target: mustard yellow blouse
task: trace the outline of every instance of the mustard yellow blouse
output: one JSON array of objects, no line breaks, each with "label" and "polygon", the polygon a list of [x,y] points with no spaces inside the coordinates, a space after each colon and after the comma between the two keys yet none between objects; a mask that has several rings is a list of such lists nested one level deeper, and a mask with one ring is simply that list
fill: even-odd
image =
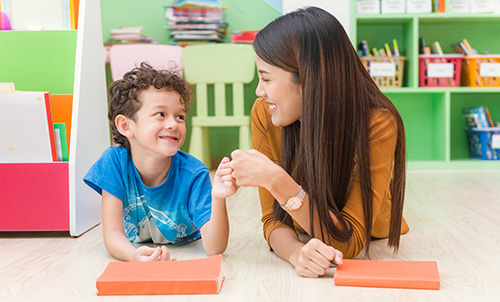
[{"label": "mustard yellow blouse", "polygon": [[[373,194],[373,218],[372,237],[379,238],[387,238],[389,234],[391,199],[389,188],[390,181],[392,176],[393,158],[397,138],[396,131],[397,127],[393,116],[386,110],[377,110],[371,115],[370,134],[370,157]],[[343,252],[345,258],[354,258],[363,250],[366,239],[360,186],[356,167],[351,176],[351,186],[346,204],[342,211],[343,217],[353,225],[353,235],[348,243],[339,242],[330,238],[326,243]],[[268,105],[261,99],[257,99],[252,109],[251,120],[253,147],[278,164],[281,157],[281,128],[272,125]],[[262,219],[265,240],[269,242],[269,237],[272,231],[280,227],[290,227],[275,220],[273,210],[274,197],[264,188],[259,187],[259,193],[262,212]],[[403,217],[401,234],[408,232],[409,228]],[[298,224],[294,223],[295,232],[304,232]]]}]

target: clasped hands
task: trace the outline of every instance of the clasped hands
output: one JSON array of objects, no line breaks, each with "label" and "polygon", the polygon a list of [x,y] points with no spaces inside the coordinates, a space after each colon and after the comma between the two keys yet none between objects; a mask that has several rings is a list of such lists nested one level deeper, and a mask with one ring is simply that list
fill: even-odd
[{"label": "clasped hands", "polygon": [[[256,150],[236,150],[231,153],[232,160],[225,158],[222,165],[225,173],[220,179],[229,186],[234,184],[237,187],[241,186],[246,187],[261,187],[265,188],[269,191],[275,181],[280,181],[280,174],[286,173],[282,168],[263,154]],[[297,242],[289,260],[299,274],[306,277],[317,277],[325,274],[326,270],[330,266],[331,260],[335,263],[342,264],[343,256],[342,252],[332,247],[327,245],[319,239],[313,238],[305,244]]]},{"label": "clasped hands", "polygon": [[267,188],[267,186],[273,179],[276,175],[274,172],[278,169],[282,169],[281,167],[270,160],[267,156],[256,150],[236,150],[231,153],[231,160],[227,162],[225,167],[230,170],[230,174],[226,174],[222,179],[225,181],[232,181],[239,187],[262,187]]}]

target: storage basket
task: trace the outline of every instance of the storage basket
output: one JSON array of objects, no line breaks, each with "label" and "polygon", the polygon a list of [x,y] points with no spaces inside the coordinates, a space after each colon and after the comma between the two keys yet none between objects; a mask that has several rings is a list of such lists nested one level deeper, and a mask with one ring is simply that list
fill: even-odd
[{"label": "storage basket", "polygon": [[466,56],[464,59],[462,69],[462,86],[479,87],[500,87],[500,55],[477,55],[475,56]]},{"label": "storage basket", "polygon": [[500,160],[500,146],[494,146],[492,143],[493,136],[500,135],[500,127],[496,127],[494,128],[470,128],[466,129],[467,133],[468,149],[470,158],[475,158],[485,160]]},{"label": "storage basket", "polygon": [[[404,62],[407,58],[403,56],[387,57],[365,56],[360,58],[364,66],[379,87],[401,87],[403,83]],[[374,67],[372,70],[373,63],[377,63],[377,69],[381,66],[387,65],[388,67],[385,71],[385,73],[383,69],[381,73],[374,73]]]},{"label": "storage basket", "polygon": [[419,87],[458,87],[460,84],[462,60],[464,56],[459,54],[448,54],[444,55],[419,55]]}]

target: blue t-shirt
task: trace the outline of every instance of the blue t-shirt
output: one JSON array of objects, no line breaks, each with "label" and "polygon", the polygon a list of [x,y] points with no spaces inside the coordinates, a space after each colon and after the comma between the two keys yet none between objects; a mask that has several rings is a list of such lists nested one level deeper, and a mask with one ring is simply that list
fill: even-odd
[{"label": "blue t-shirt", "polygon": [[123,218],[125,235],[132,242],[143,242],[151,240],[156,243],[184,244],[201,237],[200,228],[211,218],[211,185],[208,168],[200,161],[185,152],[179,151],[173,156],[170,168],[166,179],[161,185],[154,187],[149,187],[144,184],[133,162],[131,153],[122,147],[109,147],[101,156],[84,177],[84,182],[101,195],[103,190],[115,196],[123,202]]}]

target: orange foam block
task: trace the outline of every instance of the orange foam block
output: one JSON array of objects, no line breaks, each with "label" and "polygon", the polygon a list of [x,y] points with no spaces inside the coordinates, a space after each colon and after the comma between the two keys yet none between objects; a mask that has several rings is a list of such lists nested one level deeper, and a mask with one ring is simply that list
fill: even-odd
[{"label": "orange foam block", "polygon": [[431,289],[438,290],[440,287],[440,281],[437,262],[433,261],[391,261],[369,260],[349,260],[345,259],[342,264],[338,266],[334,275],[334,282],[336,286],[382,287],[387,288],[426,289]]},{"label": "orange foam block", "polygon": [[110,262],[102,274],[97,280],[96,284],[98,295],[156,295],[179,294],[216,294],[220,291],[224,278],[222,275],[222,255],[216,255],[206,258],[190,260],[166,261],[140,262]]}]

